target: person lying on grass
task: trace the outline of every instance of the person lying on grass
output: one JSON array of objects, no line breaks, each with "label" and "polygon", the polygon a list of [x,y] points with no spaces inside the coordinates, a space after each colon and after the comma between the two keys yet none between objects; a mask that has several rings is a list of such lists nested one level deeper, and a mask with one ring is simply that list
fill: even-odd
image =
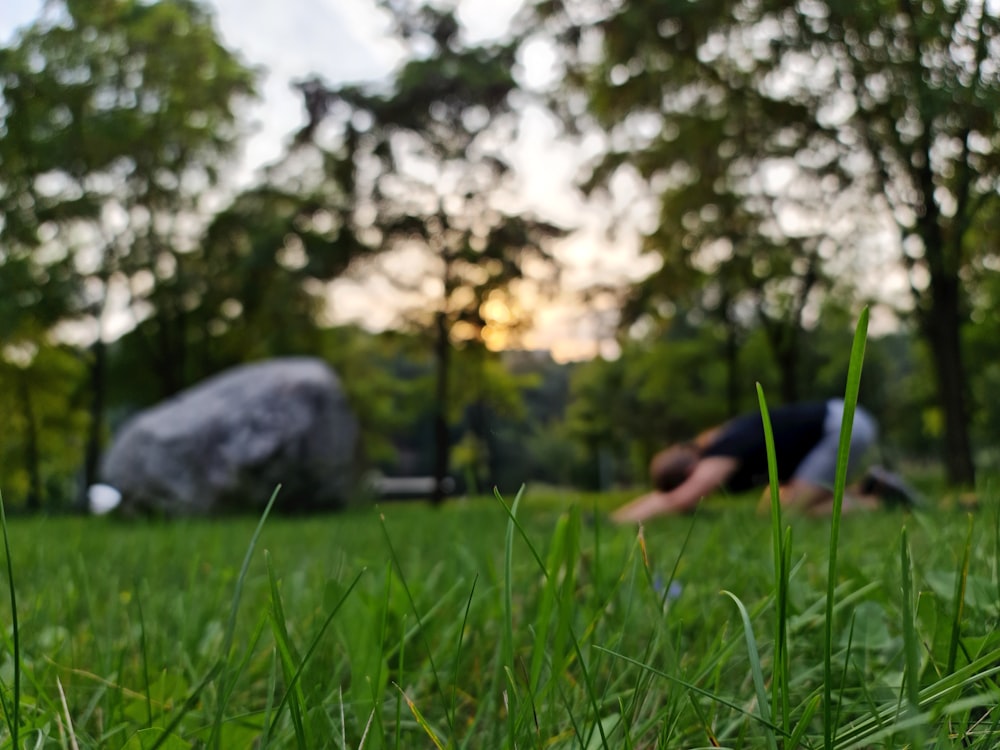
[{"label": "person lying on grass", "polygon": [[[640,522],[659,515],[691,512],[704,497],[721,488],[731,492],[742,492],[759,487],[765,487],[763,503],[770,504],[765,436],[761,414],[757,411],[740,416],[702,433],[689,442],[674,445],[655,455],[651,462],[650,473],[654,490],[617,509],[610,517],[618,523]],[[845,402],[836,400],[793,404],[769,409],[774,439],[782,507],[812,515],[830,514],[832,507],[839,438]],[[915,496],[897,476],[879,467],[872,467],[862,481],[849,490],[842,506],[844,511],[876,508],[885,503],[915,505]],[[867,411],[858,406],[854,415],[849,457],[849,472],[855,468],[875,442],[878,432],[877,423]]]}]

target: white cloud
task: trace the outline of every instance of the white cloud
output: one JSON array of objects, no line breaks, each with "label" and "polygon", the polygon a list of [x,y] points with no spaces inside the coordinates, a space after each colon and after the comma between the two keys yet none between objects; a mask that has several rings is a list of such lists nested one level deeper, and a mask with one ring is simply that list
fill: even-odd
[{"label": "white cloud", "polygon": [[242,179],[248,179],[253,169],[276,159],[290,134],[302,124],[304,118],[300,96],[291,88],[291,82],[316,74],[332,83],[376,80],[390,74],[398,54],[384,32],[385,23],[371,0],[286,0],[282,3],[240,0],[212,0],[220,33],[227,46],[241,54],[245,63],[262,68],[264,72],[260,82],[261,101],[250,109],[254,132],[245,145],[246,167],[241,174]]}]

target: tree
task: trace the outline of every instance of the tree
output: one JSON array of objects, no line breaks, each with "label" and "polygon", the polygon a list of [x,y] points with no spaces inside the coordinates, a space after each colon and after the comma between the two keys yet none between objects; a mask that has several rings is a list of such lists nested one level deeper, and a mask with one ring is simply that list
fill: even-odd
[{"label": "tree", "polygon": [[[605,147],[582,184],[588,193],[610,190],[623,180],[637,184],[639,194],[647,196],[633,220],[643,228],[643,249],[661,260],[660,268],[633,288],[622,313],[625,327],[648,318],[669,320],[679,308],[707,314],[727,330],[723,353],[728,365],[727,403],[735,410],[739,347],[750,327],[763,326],[781,373],[781,395],[786,402],[799,398],[801,341],[819,297],[833,285],[825,264],[832,245],[814,204],[846,212],[845,200],[836,198],[846,182],[836,164],[815,161],[815,175],[796,167],[796,152],[814,147],[821,136],[810,129],[790,130],[784,124],[800,110],[795,103],[778,101],[755,85],[758,74],[747,40],[737,38],[727,47],[725,36],[753,23],[753,13],[730,17],[731,3],[709,11],[702,4],[627,4],[609,15],[590,3],[538,3],[536,13],[555,29],[567,55],[567,85],[554,90],[555,105],[572,131],[603,131]],[[599,55],[590,55],[597,39],[604,43]]]},{"label": "tree", "polygon": [[[14,240],[55,264],[69,264],[82,284],[75,311],[89,321],[91,416],[85,470],[87,483],[94,481],[103,429],[109,315],[139,320],[169,306],[182,313],[191,303],[190,290],[179,288],[185,251],[191,251],[202,221],[200,199],[216,182],[237,137],[235,106],[240,99],[253,94],[253,73],[219,42],[211,15],[193,0],[162,0],[153,4],[131,0],[57,0],[0,55],[0,156],[4,242]],[[167,392],[181,388],[185,351],[180,343],[163,336],[148,347],[148,373],[163,380]],[[52,285],[43,282],[40,294],[53,294]],[[113,307],[112,297],[125,301]]]},{"label": "tree", "polygon": [[801,19],[799,25],[806,45],[822,38],[824,54],[836,61],[841,88],[848,93],[852,110],[839,129],[846,145],[859,149],[869,158],[869,168],[863,176],[866,189],[883,201],[896,224],[912,294],[917,324],[933,355],[938,394],[945,421],[945,461],[950,481],[971,485],[975,476],[969,432],[968,383],[962,341],[969,305],[963,279],[985,247],[973,245],[977,226],[995,203],[1000,174],[1000,75],[995,62],[1000,51],[1000,25],[986,3],[958,3],[915,6],[908,0],[898,3],[873,3],[862,13],[847,12],[832,3],[826,30],[821,19]]},{"label": "tree", "polygon": [[247,360],[319,351],[322,344],[320,327],[327,309],[327,283],[344,272],[357,257],[368,251],[354,237],[351,225],[342,222],[347,197],[337,184],[326,180],[314,186],[287,185],[273,172],[263,183],[244,190],[211,219],[197,247],[186,255],[174,281],[179,287],[176,296],[191,295],[196,301],[187,309],[167,308],[147,321],[159,331],[173,329],[172,339],[185,343],[198,361],[191,374],[194,380]]},{"label": "tree", "polygon": [[[27,510],[39,510],[47,503],[46,480],[41,447],[45,441],[47,428],[59,420],[51,415],[60,415],[65,422],[73,423],[78,414],[66,382],[79,374],[67,360],[71,355],[52,344],[49,330],[72,313],[79,286],[68,262],[41,263],[33,251],[34,235],[21,233],[17,216],[3,215],[0,225],[5,241],[0,244],[0,387],[3,421],[0,431],[0,452],[5,468],[4,485],[14,498],[23,490]],[[5,184],[0,184],[0,199],[9,209],[17,194],[17,178],[13,177]],[[71,451],[61,459],[72,461],[78,459]]]},{"label": "tree", "polygon": [[47,342],[40,337],[36,342],[25,341],[0,348],[0,462],[5,470],[2,478],[5,502],[23,496],[25,510],[34,511],[71,505],[78,498],[79,466],[85,447],[81,436],[85,434],[87,414],[79,397],[81,378],[85,373],[85,364],[72,348]]},{"label": "tree", "polygon": [[[26,509],[36,511],[48,505],[50,500],[65,500],[68,493],[59,483],[50,467],[57,466],[63,471],[78,462],[77,443],[71,436],[80,430],[80,413],[74,391],[83,365],[68,348],[54,344],[49,333],[50,328],[70,314],[77,291],[76,280],[67,263],[40,264],[27,243],[12,232],[0,247],[0,416],[0,463],[4,468],[3,484],[11,497],[24,496]],[[52,456],[42,449],[54,443],[62,449]],[[16,219],[7,225],[16,228]],[[52,440],[53,431],[59,436]]]},{"label": "tree", "polygon": [[[626,3],[605,12],[588,2],[541,2],[535,16],[554,29],[570,60],[565,102],[586,95],[588,119],[609,132],[609,154],[594,176],[601,184],[630,164],[660,199],[659,228],[650,235],[650,246],[665,257],[665,268],[714,247],[710,237],[726,238],[734,216],[750,215],[754,220],[736,228],[739,238],[768,237],[768,255],[782,237],[810,236],[792,262],[804,271],[817,256],[827,273],[848,277],[866,233],[887,223],[895,227],[898,263],[909,279],[913,316],[933,355],[939,404],[945,417],[945,464],[951,482],[972,483],[974,471],[968,433],[967,380],[960,342],[968,308],[963,280],[983,248],[974,242],[974,230],[995,198],[1000,172],[1000,81],[995,64],[1000,48],[1000,26],[985,2],[919,4],[873,0],[857,3],[722,0],[709,3]],[[768,189],[784,175],[793,177],[777,190]],[[886,252],[869,244],[865,250],[872,257]],[[838,232],[845,219],[856,224]],[[578,121],[581,111],[566,109]]]},{"label": "tree", "polygon": [[[442,483],[449,471],[449,452],[453,439],[448,411],[458,392],[450,380],[455,347],[497,349],[507,344],[509,337],[528,317],[517,301],[516,289],[553,278],[554,261],[546,247],[547,241],[563,233],[554,225],[504,207],[505,190],[510,187],[511,169],[505,149],[511,142],[518,120],[512,97],[518,88],[513,75],[516,47],[513,43],[472,45],[464,42],[454,11],[412,6],[402,1],[379,4],[390,13],[395,35],[409,55],[386,91],[352,86],[333,88],[314,78],[300,84],[310,118],[298,140],[320,146],[331,129],[335,145],[322,147],[327,154],[334,150],[348,155],[354,172],[342,182],[352,187],[356,207],[351,219],[359,225],[358,234],[385,255],[380,266],[393,283],[411,322],[429,334],[435,363],[434,422],[436,500],[443,498]],[[486,377],[462,382],[462,391],[482,392]]]}]

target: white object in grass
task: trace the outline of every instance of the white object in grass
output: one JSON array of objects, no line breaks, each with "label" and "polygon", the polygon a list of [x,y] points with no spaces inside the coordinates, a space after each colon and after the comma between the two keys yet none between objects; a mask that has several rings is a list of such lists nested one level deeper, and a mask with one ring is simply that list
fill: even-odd
[{"label": "white object in grass", "polygon": [[122,498],[122,493],[111,485],[98,483],[90,486],[87,493],[89,509],[92,514],[99,515],[103,515],[112,511],[120,505]]}]

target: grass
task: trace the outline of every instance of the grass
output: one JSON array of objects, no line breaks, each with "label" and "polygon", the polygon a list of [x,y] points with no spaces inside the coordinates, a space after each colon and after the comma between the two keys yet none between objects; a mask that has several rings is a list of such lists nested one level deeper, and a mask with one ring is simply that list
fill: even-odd
[{"label": "grass", "polygon": [[[6,624],[0,656],[1,748],[580,748],[992,748],[999,723],[1000,503],[986,495],[978,516],[931,510],[912,515],[877,513],[815,521],[784,517],[774,495],[770,520],[757,516],[749,499],[714,500],[690,518],[665,519],[638,530],[585,521],[626,499],[622,495],[535,495],[530,491],[432,508],[401,503],[336,516],[122,524],[109,519],[3,518],[8,594],[0,614]],[[845,400],[850,421],[859,376],[864,329],[859,326]]]},{"label": "grass", "polygon": [[[721,501],[699,516],[648,525],[640,539],[633,530],[582,523],[581,509],[614,504],[614,497],[533,497],[529,490],[510,513],[496,500],[479,500],[437,511],[411,504],[312,520],[269,518],[244,573],[240,566],[256,527],[251,520],[124,525],[102,519],[18,519],[8,522],[17,596],[19,659],[9,626],[0,669],[7,721],[0,743],[12,744],[12,720],[19,709],[20,746],[35,747],[401,747],[824,747],[824,676],[829,523],[790,519],[795,551],[787,557],[781,624],[776,616],[772,530],[747,502]],[[995,516],[988,509],[972,527],[962,514],[845,516],[841,521],[831,646],[834,747],[941,747],[966,735],[972,747],[990,747],[1000,650]],[[785,658],[776,660],[778,631],[786,641]],[[14,701],[17,669],[22,685]]]}]

